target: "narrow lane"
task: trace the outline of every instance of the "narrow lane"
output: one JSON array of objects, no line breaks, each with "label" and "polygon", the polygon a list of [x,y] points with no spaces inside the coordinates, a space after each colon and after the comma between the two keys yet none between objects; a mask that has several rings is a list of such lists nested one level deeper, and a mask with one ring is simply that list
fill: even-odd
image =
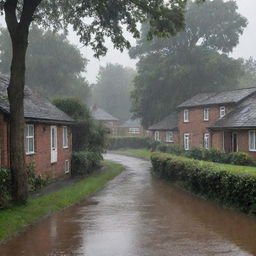
[{"label": "narrow lane", "polygon": [[150,165],[149,161],[113,154],[107,154],[105,158],[125,165],[126,169],[122,174],[109,183],[92,197],[80,203],[42,221],[14,238],[0,247],[0,256],[6,256],[75,255],[98,256],[172,256],[186,255],[190,256],[197,255],[240,255],[256,255],[256,218],[223,209],[215,205],[192,196],[152,176],[150,172]]}]

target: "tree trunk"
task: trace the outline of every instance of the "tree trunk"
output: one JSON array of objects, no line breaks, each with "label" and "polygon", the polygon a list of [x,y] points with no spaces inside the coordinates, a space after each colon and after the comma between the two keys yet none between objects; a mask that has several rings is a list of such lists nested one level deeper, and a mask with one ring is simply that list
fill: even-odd
[{"label": "tree trunk", "polygon": [[28,33],[21,32],[18,28],[16,33],[12,37],[12,42],[13,56],[12,60],[11,69],[10,83],[8,89],[8,95],[10,106],[10,165],[12,180],[12,195],[14,203],[25,203],[28,196],[28,184],[26,171],[25,167],[24,146],[24,106],[23,102],[24,96],[25,74],[25,59],[28,41]]}]

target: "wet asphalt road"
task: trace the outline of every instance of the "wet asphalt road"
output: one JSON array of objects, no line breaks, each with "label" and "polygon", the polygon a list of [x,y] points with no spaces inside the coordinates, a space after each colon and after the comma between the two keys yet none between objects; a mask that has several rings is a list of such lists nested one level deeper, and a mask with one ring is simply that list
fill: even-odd
[{"label": "wet asphalt road", "polygon": [[5,244],[0,246],[0,256],[8,256],[41,256],[48,255],[53,256],[75,255],[98,256],[165,256],[170,255],[177,256],[184,255],[188,256],[201,255],[233,255],[256,255],[256,218],[247,216],[239,213],[224,209],[218,206],[192,196],[152,176],[150,172],[151,165],[149,161],[115,154],[107,154],[105,158],[122,164],[126,167],[125,171],[93,196],[75,205],[42,221],[23,232]]}]

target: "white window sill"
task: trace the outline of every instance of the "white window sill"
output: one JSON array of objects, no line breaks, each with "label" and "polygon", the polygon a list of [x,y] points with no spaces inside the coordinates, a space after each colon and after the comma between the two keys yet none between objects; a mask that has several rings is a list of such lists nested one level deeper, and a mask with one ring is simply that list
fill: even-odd
[{"label": "white window sill", "polygon": [[256,152],[256,148],[255,150],[249,149],[249,152]]},{"label": "white window sill", "polygon": [[26,153],[26,156],[34,155],[36,153],[34,152],[30,152]]},{"label": "white window sill", "polygon": [[68,149],[70,147],[66,146],[63,146],[63,149]]}]

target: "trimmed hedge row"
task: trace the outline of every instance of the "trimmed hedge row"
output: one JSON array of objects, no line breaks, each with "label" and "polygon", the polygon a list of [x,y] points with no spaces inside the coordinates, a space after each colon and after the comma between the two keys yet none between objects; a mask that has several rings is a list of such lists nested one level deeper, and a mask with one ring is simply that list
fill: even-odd
[{"label": "trimmed hedge row", "polygon": [[91,174],[95,167],[97,167],[97,166],[103,158],[101,153],[100,152],[82,151],[78,151],[80,152],[75,152],[72,154],[71,169],[71,174],[74,175],[87,175]]},{"label": "trimmed hedge row", "polygon": [[157,150],[161,152],[173,154],[180,156],[181,155],[190,158],[207,161],[230,164],[248,166],[256,166],[256,162],[254,158],[248,154],[244,152],[226,153],[218,149],[214,148],[212,148],[208,150],[203,148],[193,147],[188,151],[185,151],[181,146],[177,145],[172,145],[160,144],[157,146]]},{"label": "trimmed hedge row", "polygon": [[152,141],[150,138],[146,137],[110,137],[108,143],[108,149],[110,150],[114,150],[128,148],[136,149],[143,148],[150,148],[152,143]]},{"label": "trimmed hedge row", "polygon": [[195,160],[163,153],[153,153],[151,159],[154,173],[165,179],[173,182],[196,194],[222,203],[228,206],[236,208],[246,213],[256,214],[256,174],[243,171],[229,171],[225,169],[225,167],[217,164]]}]

